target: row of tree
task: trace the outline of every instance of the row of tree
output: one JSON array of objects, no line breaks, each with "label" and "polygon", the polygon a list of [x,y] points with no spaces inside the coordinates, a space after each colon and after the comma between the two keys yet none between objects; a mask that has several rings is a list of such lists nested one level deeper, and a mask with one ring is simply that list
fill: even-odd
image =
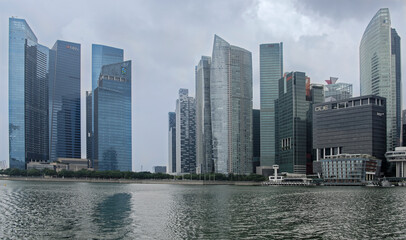
[{"label": "row of tree", "polygon": [[56,170],[46,169],[40,170],[36,169],[22,170],[14,168],[10,168],[5,170],[0,170],[0,175],[15,176],[26,176],[35,177],[42,176],[72,178],[90,178],[113,179],[175,179],[179,180],[183,179],[194,180],[209,180],[232,181],[265,181],[265,177],[256,174],[244,175],[239,175],[229,174],[227,175],[218,173],[206,174],[189,174],[181,176],[175,176],[164,173],[139,172],[121,171],[116,170],[112,171],[92,171],[84,169],[77,171],[62,170],[58,172],[54,171]]}]

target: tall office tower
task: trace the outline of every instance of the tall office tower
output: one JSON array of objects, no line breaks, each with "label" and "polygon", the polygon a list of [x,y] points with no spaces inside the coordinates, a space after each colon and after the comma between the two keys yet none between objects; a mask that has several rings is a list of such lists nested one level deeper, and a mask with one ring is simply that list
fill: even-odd
[{"label": "tall office tower", "polygon": [[109,170],[132,171],[132,148],[131,93],[131,61],[124,61],[126,62],[117,63],[103,66],[100,75],[98,85],[94,93],[94,130],[94,165],[97,170]]},{"label": "tall office tower", "polygon": [[[92,94],[97,87],[102,67],[106,65],[123,62],[124,60],[124,53],[123,49],[120,49],[104,45],[92,44]],[[87,140],[92,141],[94,138],[94,96],[93,94],[91,104],[92,113],[91,120],[91,131],[87,131],[87,134],[91,133]],[[91,147],[86,151],[92,154],[90,156],[94,156],[94,143],[90,141],[87,145],[87,148]],[[91,157],[91,161],[93,161]]]},{"label": "tall office tower", "polygon": [[9,167],[14,168],[25,169],[26,163],[32,161],[49,161],[48,125],[48,90],[49,58],[49,49],[37,43],[37,38],[27,23],[24,19],[10,18],[9,21]]},{"label": "tall office tower", "polygon": [[212,137],[211,118],[210,95],[210,77],[211,57],[203,56],[202,57],[199,63],[196,67],[196,169],[197,173],[209,173],[214,172],[214,166],[212,156]]},{"label": "tall office tower", "polygon": [[275,101],[278,97],[278,83],[283,74],[283,43],[261,44],[260,47],[260,100],[261,118],[260,122],[261,126],[261,152],[260,165],[270,167],[275,164],[276,158],[275,126]]},{"label": "tall office tower", "polygon": [[59,158],[81,158],[81,118],[80,109],[81,105],[80,98],[80,66],[81,62],[80,59],[81,53],[80,48],[80,44],[58,40],[53,46],[50,60],[51,66],[49,86],[49,118],[50,150],[50,160],[55,161]]},{"label": "tall office tower", "polygon": [[389,9],[383,8],[377,12],[368,25],[362,37],[360,45],[360,90],[361,96],[372,94],[385,97],[387,101],[387,143],[386,141],[388,151],[394,150],[399,144],[401,133],[400,123],[401,119],[401,86],[400,63],[400,39],[395,30],[391,28],[391,23]]},{"label": "tall office tower", "polygon": [[[307,112],[307,144],[306,167],[306,174],[312,174],[313,172],[313,161],[315,153],[313,150],[313,113],[312,108],[314,104],[323,103],[325,99],[324,90],[324,85],[322,84],[310,84],[310,91],[307,97],[307,101],[309,101],[309,108]],[[310,82],[310,78],[308,78],[309,80]]]},{"label": "tall office tower", "polygon": [[313,93],[317,93],[318,96],[311,96],[312,91],[309,78],[302,72],[292,72],[287,74],[279,80],[279,98],[275,100],[276,112],[276,141],[278,145],[276,149],[278,158],[276,162],[280,167],[280,172],[299,173],[306,174],[306,165],[311,155],[312,150],[307,142],[309,133],[308,130],[309,120],[309,111],[314,97],[315,102],[323,98],[319,91],[313,89]]},{"label": "tall office tower", "polygon": [[252,57],[251,52],[239,47],[233,46],[215,34],[214,40],[210,78],[210,89],[211,107],[214,169],[218,173],[226,173],[247,174],[252,173]]},{"label": "tall office tower", "polygon": [[253,109],[253,115],[252,133],[253,157],[253,163],[252,161],[253,169],[254,174],[256,171],[256,166],[257,168],[260,164],[260,143],[261,145],[260,138],[260,134],[261,136],[260,129],[260,110],[258,109]]},{"label": "tall office tower", "polygon": [[87,144],[86,151],[86,158],[89,159],[93,159],[93,140],[92,121],[93,123],[92,114],[93,114],[92,107],[92,91],[86,91],[86,146]]},{"label": "tall office tower", "polygon": [[188,96],[188,89],[179,89],[179,98],[176,103],[176,173],[196,173],[196,124],[195,120],[196,114],[196,103],[194,98]]},{"label": "tall office tower", "polygon": [[176,173],[176,113],[174,112],[169,112],[168,115],[168,127],[169,125],[168,134],[168,164],[167,173]]},{"label": "tall office tower", "polygon": [[336,101],[338,101],[344,99],[351,98],[353,94],[353,91],[352,84],[346,83],[337,83],[338,78],[332,77],[330,77],[330,80],[325,80],[327,84],[326,86],[325,84],[325,102]]}]

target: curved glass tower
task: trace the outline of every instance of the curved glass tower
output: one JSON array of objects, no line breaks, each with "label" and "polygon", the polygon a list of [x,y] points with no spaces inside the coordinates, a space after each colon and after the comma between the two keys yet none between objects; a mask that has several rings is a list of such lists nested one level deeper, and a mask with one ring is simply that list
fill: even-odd
[{"label": "curved glass tower", "polygon": [[392,49],[400,49],[400,41],[392,41],[392,38],[400,39],[395,30],[391,28],[391,23],[389,9],[383,8],[377,12],[368,25],[362,37],[360,47],[360,92],[361,96],[371,94],[381,96],[387,98],[387,151],[393,150],[399,143],[401,134],[400,129],[401,90],[400,69],[397,69],[397,60],[400,67],[400,51],[392,51]]},{"label": "curved glass tower", "polygon": [[212,63],[210,73],[210,89],[213,151],[214,168],[216,173],[226,173],[247,174],[252,172],[252,71],[252,56],[250,51],[231,45],[215,34],[212,58]]}]

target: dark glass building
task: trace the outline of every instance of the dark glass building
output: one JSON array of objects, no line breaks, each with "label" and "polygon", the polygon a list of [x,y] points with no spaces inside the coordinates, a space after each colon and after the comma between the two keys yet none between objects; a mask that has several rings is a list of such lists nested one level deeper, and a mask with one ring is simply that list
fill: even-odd
[{"label": "dark glass building", "polygon": [[81,53],[80,44],[58,40],[54,45],[50,54],[50,65],[49,98],[49,114],[50,160],[55,161],[59,158],[81,158],[81,118],[80,109],[81,105],[80,98],[80,78],[81,62],[80,55]]},{"label": "dark glass building", "polygon": [[94,92],[94,127],[95,131],[94,138],[94,167],[98,170],[109,170],[132,171],[132,148],[131,93],[131,61],[124,61],[126,62],[117,63],[103,66],[100,75],[98,85]]},{"label": "dark glass building", "polygon": [[92,124],[93,120],[92,115],[93,113],[92,108],[93,110],[92,99],[92,92],[90,91],[86,91],[86,146],[87,144],[86,151],[86,158],[91,160],[92,158],[93,160],[93,139]]},{"label": "dark glass building", "polygon": [[260,114],[261,114],[259,109],[253,109],[253,115],[252,117],[253,121],[252,128],[252,132],[253,140],[252,138],[253,148],[253,162],[252,160],[253,166],[253,173],[257,172],[256,171],[256,166],[257,168],[260,164],[260,153],[261,153],[260,149],[261,141],[260,137],[261,133],[260,128]]},{"label": "dark glass building", "polygon": [[276,110],[275,114],[276,118],[276,137],[277,149],[276,147],[277,159],[276,164],[278,164],[281,172],[305,174],[308,168],[308,162],[311,162],[311,157],[312,147],[310,142],[311,126],[311,107],[313,102],[324,101],[323,90],[323,86],[310,85],[310,78],[306,77],[305,72],[290,72],[279,80],[279,97],[275,102]]},{"label": "dark glass building", "polygon": [[9,21],[9,167],[14,168],[25,169],[28,162],[35,161],[49,161],[48,122],[48,92],[49,70],[49,49],[37,43],[37,38],[27,23],[24,19],[10,18]]},{"label": "dark glass building", "polygon": [[327,156],[342,154],[367,154],[384,161],[384,155],[386,151],[386,102],[385,98],[373,95],[369,95],[331,102],[317,104],[313,106],[313,146],[315,153],[314,160],[318,160],[323,159]]},{"label": "dark glass building", "polygon": [[168,169],[167,167],[168,173],[175,173],[176,171],[176,113],[174,112],[169,112],[168,115],[168,127],[169,125],[168,134]]}]

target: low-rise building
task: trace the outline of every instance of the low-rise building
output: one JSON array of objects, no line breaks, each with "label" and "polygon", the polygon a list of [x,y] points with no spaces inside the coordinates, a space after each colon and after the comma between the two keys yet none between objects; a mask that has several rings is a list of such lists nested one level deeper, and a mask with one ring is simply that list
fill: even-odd
[{"label": "low-rise building", "polygon": [[396,146],[395,151],[390,151],[385,154],[387,161],[391,163],[395,163],[396,165],[396,177],[402,177],[402,178],[406,177],[406,147],[397,147]]},{"label": "low-rise building", "polygon": [[154,166],[153,169],[154,173],[166,173],[167,169],[167,167],[165,166]]},{"label": "low-rise building", "polygon": [[360,185],[364,184],[369,181],[376,181],[380,174],[381,164],[381,160],[367,154],[340,154],[338,155],[327,156],[323,159],[319,160],[319,164],[321,165],[322,177],[326,183],[341,185]]}]

